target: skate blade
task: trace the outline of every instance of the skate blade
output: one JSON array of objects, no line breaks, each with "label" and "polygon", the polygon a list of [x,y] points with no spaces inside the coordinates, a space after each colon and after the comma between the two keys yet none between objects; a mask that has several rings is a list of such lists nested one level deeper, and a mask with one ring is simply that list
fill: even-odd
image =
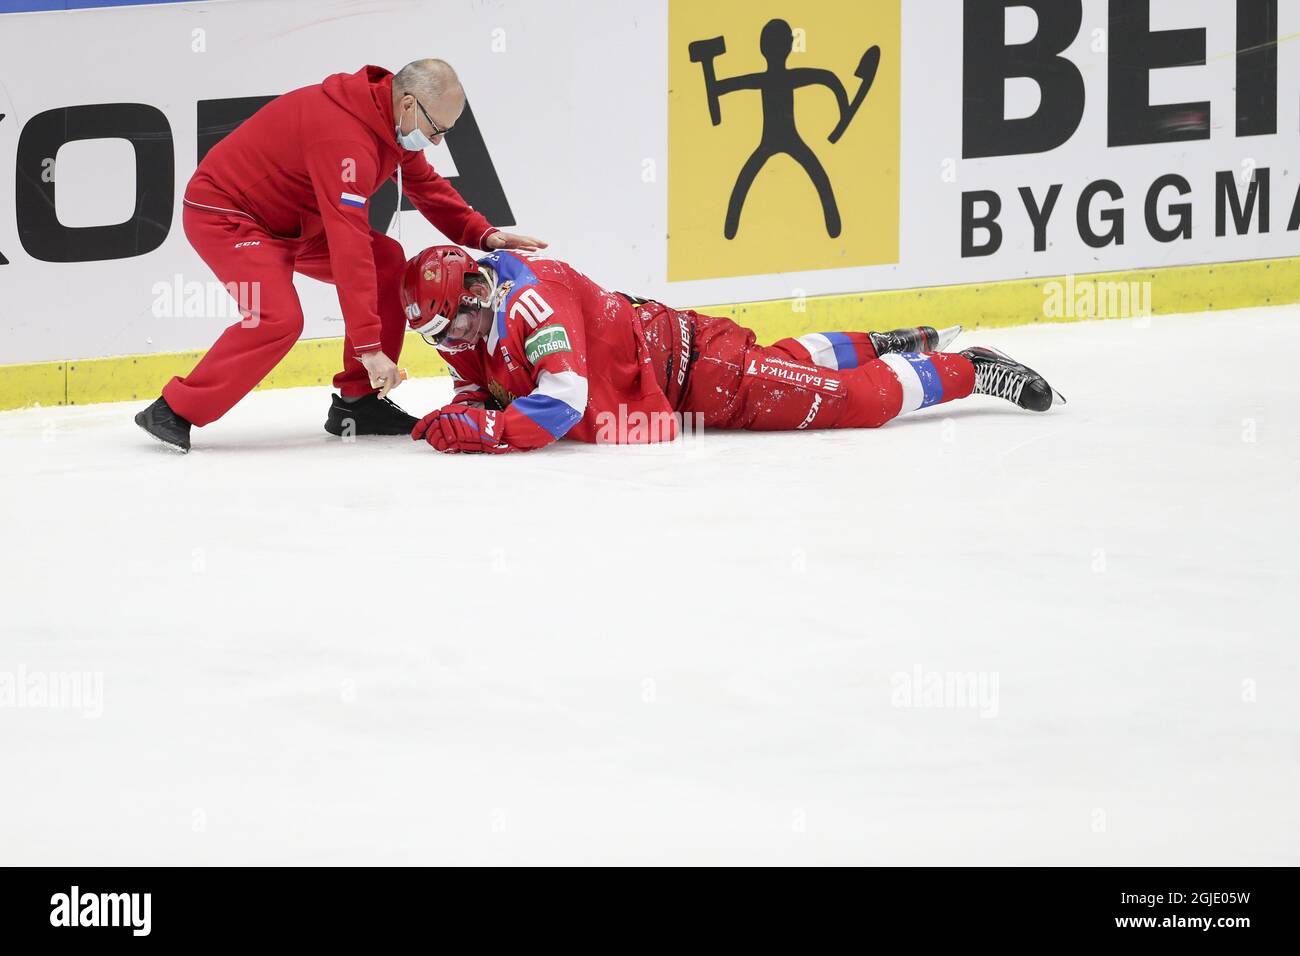
[{"label": "skate blade", "polygon": [[182,447],[159,437],[150,432],[146,431],[147,435],[160,445],[178,454],[185,455],[189,453],[190,449]]},{"label": "skate blade", "polygon": [[944,352],[948,350],[948,346],[956,339],[963,329],[962,325],[957,325],[946,329],[938,330],[938,338],[936,346],[932,351],[939,352]]},{"label": "skate blade", "polygon": [[142,425],[137,422],[138,427],[147,435],[156,442],[166,448],[176,453],[184,455],[189,453],[189,449],[183,447],[168,441],[160,437]]}]

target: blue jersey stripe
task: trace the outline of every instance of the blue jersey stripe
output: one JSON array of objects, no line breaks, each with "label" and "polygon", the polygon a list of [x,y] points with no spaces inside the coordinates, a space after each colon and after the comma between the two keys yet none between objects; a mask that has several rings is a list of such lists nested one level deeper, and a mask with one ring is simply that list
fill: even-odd
[{"label": "blue jersey stripe", "polygon": [[515,400],[510,406],[511,410],[517,410],[557,439],[561,437],[582,419],[582,414],[561,400],[547,395],[535,393]]},{"label": "blue jersey stripe", "polygon": [[858,361],[857,352],[851,340],[846,334],[839,332],[825,332],[822,333],[833,346],[838,370],[845,370],[858,368]]},{"label": "blue jersey stripe", "polygon": [[923,392],[923,400],[920,407],[925,408],[941,402],[944,394],[943,385],[937,370],[929,357],[918,353],[901,353],[901,357],[907,360],[915,371],[921,383]]}]

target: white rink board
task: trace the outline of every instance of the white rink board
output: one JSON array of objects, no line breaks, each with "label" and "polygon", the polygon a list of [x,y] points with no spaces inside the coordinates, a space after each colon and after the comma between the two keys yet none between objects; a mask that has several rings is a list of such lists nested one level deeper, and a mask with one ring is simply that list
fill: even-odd
[{"label": "white rink board", "polygon": [[[27,120],[43,111],[75,104],[141,102],[163,111],[175,139],[175,219],[162,247],[139,258],[68,264],[37,261],[23,251],[14,214],[0,211],[0,250],[11,262],[0,268],[0,364],[207,347],[227,321],[221,318],[158,318],[153,313],[155,283],[210,278],[180,231],[180,195],[194,167],[197,100],[275,94],[372,61],[394,69],[416,56],[443,55],[458,67],[520,230],[550,238],[555,252],[607,285],[689,305],[946,284],[1300,254],[1300,233],[1285,229],[1299,182],[1290,164],[1300,148],[1300,43],[1282,42],[1278,62],[1278,134],[1238,139],[1234,127],[1234,4],[1209,0],[1154,0],[1152,29],[1205,27],[1208,66],[1154,72],[1154,102],[1206,99],[1213,104],[1210,141],[1108,149],[1105,58],[1092,50],[1107,15],[1104,0],[1086,0],[1079,38],[1066,54],[1086,77],[1086,107],[1079,129],[1065,145],[1045,154],[962,161],[962,4],[957,0],[903,0],[901,260],[894,265],[670,283],[667,279],[667,1],[610,4],[562,0],[467,3],[391,0],[380,8],[347,0],[231,0],[225,2],[5,16],[0,25],[0,195],[13,195],[18,135]],[[92,224],[120,217],[133,154],[103,140],[69,146],[62,157],[60,213],[67,223]],[[1258,167],[1273,169],[1272,230],[1268,235],[1214,237],[1214,173]],[[1155,242],[1142,226],[1145,192],[1155,178],[1170,171],[1185,175],[1193,188],[1194,238],[1170,244]],[[1082,242],[1073,221],[1081,187],[1104,176],[1124,187],[1126,244],[1094,250]],[[996,190],[1004,201],[1005,247],[992,258],[961,258],[960,219],[962,190]],[[1057,181],[1064,185],[1045,252],[1032,253],[1032,231],[1016,190],[1030,185],[1040,200]],[[337,335],[343,330],[333,289],[301,278],[309,337]],[[411,254],[437,238],[417,214],[404,213],[403,243]],[[1031,112],[1036,94],[1022,83],[1009,86],[1008,114]],[[1278,34],[1300,33],[1300,5],[1283,3]],[[94,63],[94,70],[49,69],[53,49],[64,63]],[[1021,40],[1034,26],[1013,15],[1007,34]],[[195,29],[204,30],[205,53],[192,51]],[[443,149],[431,158],[450,175]],[[110,33],[131,42],[104,43]],[[646,182],[647,161],[657,172]]]},{"label": "white rink board", "polygon": [[[1300,780],[1296,774],[1300,656],[1293,625],[1300,431],[1291,379],[1259,375],[1258,348],[1208,350],[1207,342],[1265,342],[1282,355],[1300,348],[1300,309],[993,331],[961,341],[999,346],[1050,375],[1072,404],[1039,418],[986,398],[939,407],[868,433],[719,434],[677,447],[601,449],[569,443],[531,455],[447,458],[401,438],[341,444],[321,432],[327,389],[254,393],[180,458],[137,432],[123,404],[0,413],[0,521],[13,545],[0,553],[7,600],[0,673],[100,673],[102,716],[71,709],[0,709],[0,746],[9,769],[0,841],[7,864],[758,863],[1206,865],[1300,863]],[[897,681],[917,671],[997,675],[996,698],[965,708],[894,707]],[[395,397],[419,412],[445,399],[446,379],[406,383]],[[479,507],[451,506],[471,492]]]}]

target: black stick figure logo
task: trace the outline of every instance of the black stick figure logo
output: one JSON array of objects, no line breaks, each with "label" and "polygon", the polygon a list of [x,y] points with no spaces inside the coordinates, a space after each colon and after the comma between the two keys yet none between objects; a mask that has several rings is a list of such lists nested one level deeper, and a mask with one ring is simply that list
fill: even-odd
[{"label": "black stick figure logo", "polygon": [[691,42],[687,48],[692,62],[701,62],[712,125],[721,125],[720,97],[731,92],[753,89],[761,92],[763,124],[760,142],[739,173],[729,201],[723,234],[729,241],[736,236],[743,205],[754,180],[769,159],[782,152],[792,157],[808,174],[821,200],[828,235],[834,239],[841,233],[841,220],[828,175],[812,149],[801,139],[794,120],[794,92],[803,86],[824,85],[836,96],[841,118],[827,138],[832,145],[842,137],[871,89],[882,56],[879,46],[873,46],[863,54],[855,73],[862,83],[851,103],[839,78],[830,69],[790,68],[785,65],[793,49],[793,32],[786,20],[772,19],[761,29],[759,48],[768,65],[765,71],[717,80],[714,60],[727,51],[723,36]]}]

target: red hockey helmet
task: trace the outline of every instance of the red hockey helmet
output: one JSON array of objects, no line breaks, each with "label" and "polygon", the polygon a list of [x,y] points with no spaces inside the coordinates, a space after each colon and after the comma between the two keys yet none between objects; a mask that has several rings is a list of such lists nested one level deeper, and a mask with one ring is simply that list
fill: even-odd
[{"label": "red hockey helmet", "polygon": [[449,244],[428,247],[407,262],[401,292],[401,297],[410,330],[422,335],[431,343],[437,345],[461,311],[474,311],[487,307],[485,303],[468,292],[468,287],[474,280],[487,282],[486,277],[476,262],[461,248]]}]

